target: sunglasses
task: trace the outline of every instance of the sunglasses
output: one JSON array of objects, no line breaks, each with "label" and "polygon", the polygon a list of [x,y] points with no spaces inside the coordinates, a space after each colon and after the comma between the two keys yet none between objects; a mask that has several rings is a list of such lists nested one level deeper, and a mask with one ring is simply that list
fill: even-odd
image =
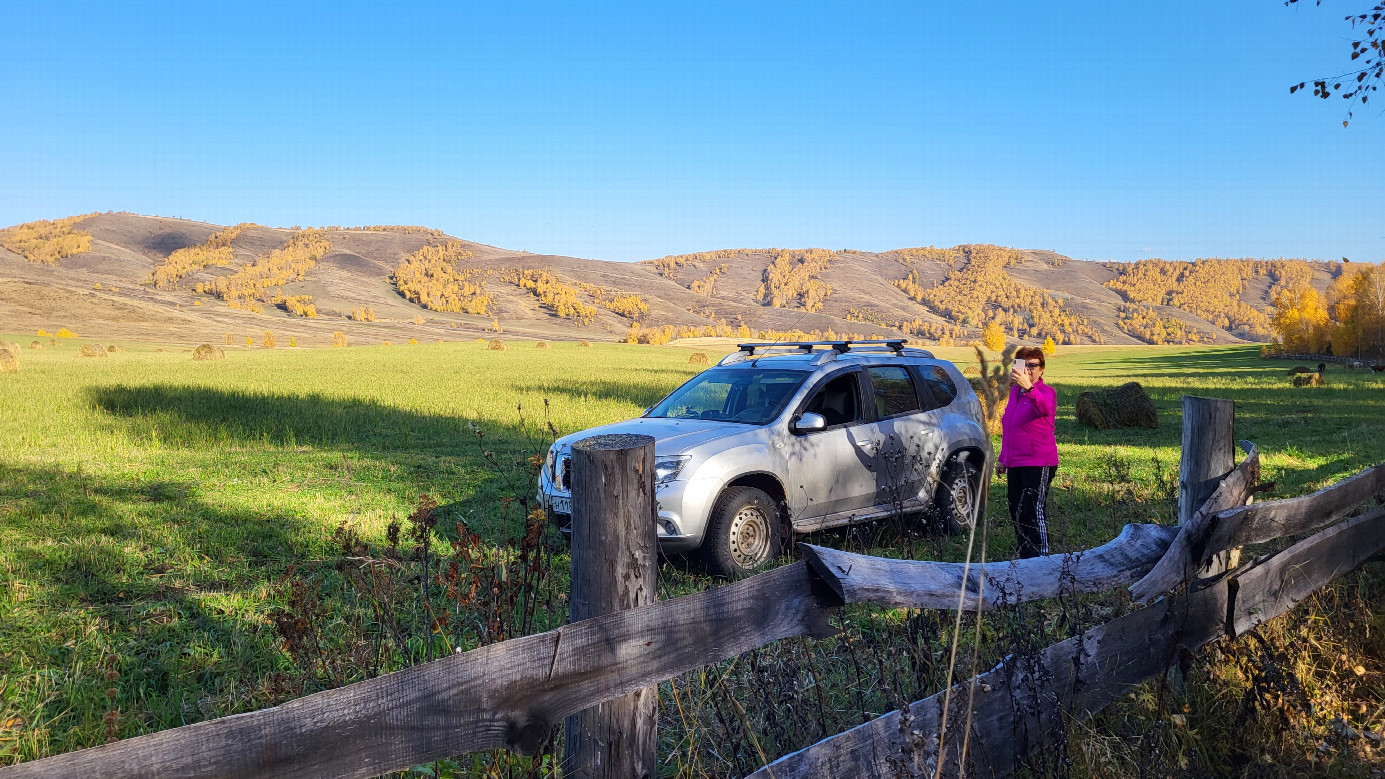
[{"label": "sunglasses", "polygon": [[1027,362],[1025,365],[1026,368],[1030,370],[1037,368],[1041,368],[1043,366],[1039,363],[1035,362]]}]

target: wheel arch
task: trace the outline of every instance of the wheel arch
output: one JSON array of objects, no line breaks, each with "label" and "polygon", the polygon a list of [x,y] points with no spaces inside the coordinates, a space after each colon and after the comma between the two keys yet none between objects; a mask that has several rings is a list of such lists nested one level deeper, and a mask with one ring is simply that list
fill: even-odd
[{"label": "wheel arch", "polygon": [[745,486],[759,489],[769,495],[779,509],[779,520],[781,525],[786,524],[789,520],[787,508],[787,494],[782,484],[774,474],[766,471],[755,471],[741,474],[727,481],[718,493],[712,504],[714,510],[726,492],[733,488]]}]

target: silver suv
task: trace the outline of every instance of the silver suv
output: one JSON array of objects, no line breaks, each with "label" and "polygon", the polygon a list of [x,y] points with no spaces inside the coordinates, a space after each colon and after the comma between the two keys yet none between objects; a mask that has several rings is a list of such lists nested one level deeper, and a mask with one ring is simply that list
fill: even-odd
[{"label": "silver suv", "polygon": [[558,439],[550,449],[539,477],[538,501],[559,526],[569,526],[572,502],[569,479],[572,443],[593,435],[622,432],[654,436],[656,457],[657,534],[663,553],[701,552],[713,572],[733,576],[745,574],[775,558],[790,535],[904,514],[924,514],[951,532],[973,522],[984,501],[993,453],[980,402],[954,365],[897,340],[747,344],[681,386],[639,418],[586,430]]}]

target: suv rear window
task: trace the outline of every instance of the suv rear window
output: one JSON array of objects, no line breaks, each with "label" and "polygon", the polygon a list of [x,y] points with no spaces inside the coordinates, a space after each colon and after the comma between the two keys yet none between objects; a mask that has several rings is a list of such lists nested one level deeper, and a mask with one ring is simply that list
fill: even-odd
[{"label": "suv rear window", "polygon": [[940,408],[951,404],[957,395],[957,389],[951,378],[941,367],[935,365],[922,369],[925,385],[929,390],[933,399],[933,408]]},{"label": "suv rear window", "polygon": [[647,413],[647,417],[715,420],[755,425],[766,424],[778,417],[791,398],[810,374],[806,371],[792,370],[713,368],[700,374],[676,390]]},{"label": "suv rear window", "polygon": [[909,373],[905,368],[897,366],[881,366],[868,368],[873,390],[877,418],[882,419],[920,410],[920,405],[914,383]]}]

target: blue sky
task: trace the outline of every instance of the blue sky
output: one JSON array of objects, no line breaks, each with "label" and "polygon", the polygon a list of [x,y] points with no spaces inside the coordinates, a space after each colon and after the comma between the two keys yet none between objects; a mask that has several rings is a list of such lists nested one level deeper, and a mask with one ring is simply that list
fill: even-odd
[{"label": "blue sky", "polygon": [[470,240],[536,252],[627,261],[725,247],[891,248],[987,241],[1096,259],[1293,256],[1378,261],[1385,257],[1385,116],[1371,107],[1344,128],[1345,102],[1288,94],[1289,84],[1346,70],[1350,30],[1342,18],[1367,2],[1282,2],[1044,3],[422,3],[406,9],[378,3],[77,2],[8,0],[0,12],[0,225],[93,211],[123,210],[229,224],[424,224]]}]

